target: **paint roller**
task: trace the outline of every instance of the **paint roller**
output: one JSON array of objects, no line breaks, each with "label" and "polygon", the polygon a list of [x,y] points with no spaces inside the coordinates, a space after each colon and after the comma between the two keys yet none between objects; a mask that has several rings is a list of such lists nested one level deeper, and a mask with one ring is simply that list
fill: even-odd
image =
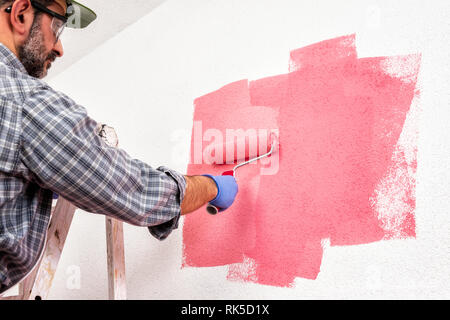
[{"label": "paint roller", "polygon": [[[241,167],[259,160],[270,156],[278,150],[278,136],[275,132],[271,132],[268,136],[267,132],[261,132],[263,133],[246,135],[244,137],[222,144],[212,144],[205,149],[205,162],[209,164],[230,164],[237,163],[237,165],[231,170],[223,172],[222,175],[228,175],[236,177],[236,170]],[[220,210],[218,208],[210,204],[208,204],[206,208],[207,212],[213,215],[217,214]],[[245,162],[238,163],[243,160]]]}]

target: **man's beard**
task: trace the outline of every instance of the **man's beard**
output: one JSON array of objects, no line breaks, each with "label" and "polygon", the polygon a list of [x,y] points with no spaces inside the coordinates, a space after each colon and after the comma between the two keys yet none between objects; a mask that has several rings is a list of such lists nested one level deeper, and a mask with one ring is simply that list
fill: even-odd
[{"label": "man's beard", "polygon": [[30,76],[41,79],[47,75],[47,70],[45,67],[45,62],[47,61],[52,62],[56,59],[57,55],[56,53],[52,51],[48,54],[45,49],[43,33],[41,31],[41,16],[36,16],[35,18],[28,37],[24,44],[20,46],[18,51],[19,59],[27,71]]}]

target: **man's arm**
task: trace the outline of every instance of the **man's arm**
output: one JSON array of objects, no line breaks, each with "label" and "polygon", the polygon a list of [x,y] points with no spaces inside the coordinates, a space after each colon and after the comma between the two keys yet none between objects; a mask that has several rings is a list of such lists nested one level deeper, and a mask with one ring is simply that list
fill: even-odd
[{"label": "man's arm", "polygon": [[234,177],[199,176],[186,178],[182,175],[168,168],[162,167],[155,169],[144,162],[131,158],[124,150],[108,146],[98,133],[99,126],[97,122],[89,117],[85,108],[77,104],[64,94],[45,87],[33,93],[23,105],[20,164],[22,176],[46,189],[51,190],[70,201],[80,209],[90,212],[110,216],[133,225],[149,227],[150,232],[158,239],[165,239],[172,229],[177,227],[180,213],[186,214],[199,208],[208,202],[225,211],[233,202],[237,192],[237,184]]},{"label": "man's arm", "polygon": [[186,182],[186,192],[183,200],[181,206],[181,214],[184,215],[192,212],[196,210],[212,200],[217,196],[218,190],[216,183],[210,178],[203,176],[185,176]]}]

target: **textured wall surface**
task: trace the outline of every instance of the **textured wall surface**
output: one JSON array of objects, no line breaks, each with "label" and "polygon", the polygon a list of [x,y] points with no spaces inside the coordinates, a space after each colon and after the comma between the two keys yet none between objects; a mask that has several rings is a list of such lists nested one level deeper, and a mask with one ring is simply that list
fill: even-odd
[{"label": "textured wall surface", "polygon": [[[238,169],[235,174],[239,185],[239,196],[231,208],[224,213],[214,216],[204,216],[204,207],[185,218],[183,237],[185,266],[204,267],[230,265],[228,278],[284,287],[292,286],[296,277],[315,280],[320,271],[324,242],[332,246],[357,245],[383,240],[415,238],[415,202],[418,101],[420,97],[416,86],[420,65],[420,54],[388,57],[358,58],[353,34],[323,41],[292,51],[290,55],[290,72],[249,82],[245,80],[235,82],[195,100],[194,124],[191,146],[192,159],[188,169],[189,176],[207,172],[219,175],[244,161],[223,161],[223,152],[225,156],[256,148],[250,138],[255,130],[261,133],[273,129],[279,137],[277,149],[270,157]],[[199,144],[203,145],[204,161],[195,162],[195,157],[202,148]],[[236,136],[248,137],[247,145],[238,143]],[[219,160],[209,161],[209,153]],[[227,144],[229,148],[216,148],[222,144]]]},{"label": "textured wall surface", "polygon": [[[349,246],[333,245],[326,241],[322,243],[323,256],[316,280],[296,277],[291,289],[227,279],[228,267],[181,268],[183,260],[183,223],[164,243],[153,239],[145,228],[125,226],[125,246],[129,297],[133,299],[228,299],[379,298],[450,298],[450,239],[448,235],[450,224],[450,152],[448,59],[450,26],[448,1],[433,1],[433,5],[426,1],[338,1],[236,0],[169,0],[65,71],[50,80],[50,84],[72,96],[75,100],[86,107],[93,118],[113,126],[119,134],[121,147],[133,156],[154,166],[166,165],[186,174],[189,158],[195,99],[241,79],[255,80],[285,73],[290,51],[324,40],[354,33],[358,59],[421,53],[421,65],[417,84],[420,94],[418,123],[415,225],[415,238],[396,239]],[[103,299],[107,297],[105,225],[103,217],[77,211],[51,294],[53,299]]]}]

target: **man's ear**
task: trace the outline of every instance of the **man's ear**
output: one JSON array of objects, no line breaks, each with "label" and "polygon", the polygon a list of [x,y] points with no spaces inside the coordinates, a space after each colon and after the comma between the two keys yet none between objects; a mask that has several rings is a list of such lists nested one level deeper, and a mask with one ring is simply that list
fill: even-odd
[{"label": "man's ear", "polygon": [[11,26],[14,34],[15,33],[20,37],[27,37],[32,24],[34,19],[34,10],[29,0],[15,0],[11,6],[10,19]]}]

